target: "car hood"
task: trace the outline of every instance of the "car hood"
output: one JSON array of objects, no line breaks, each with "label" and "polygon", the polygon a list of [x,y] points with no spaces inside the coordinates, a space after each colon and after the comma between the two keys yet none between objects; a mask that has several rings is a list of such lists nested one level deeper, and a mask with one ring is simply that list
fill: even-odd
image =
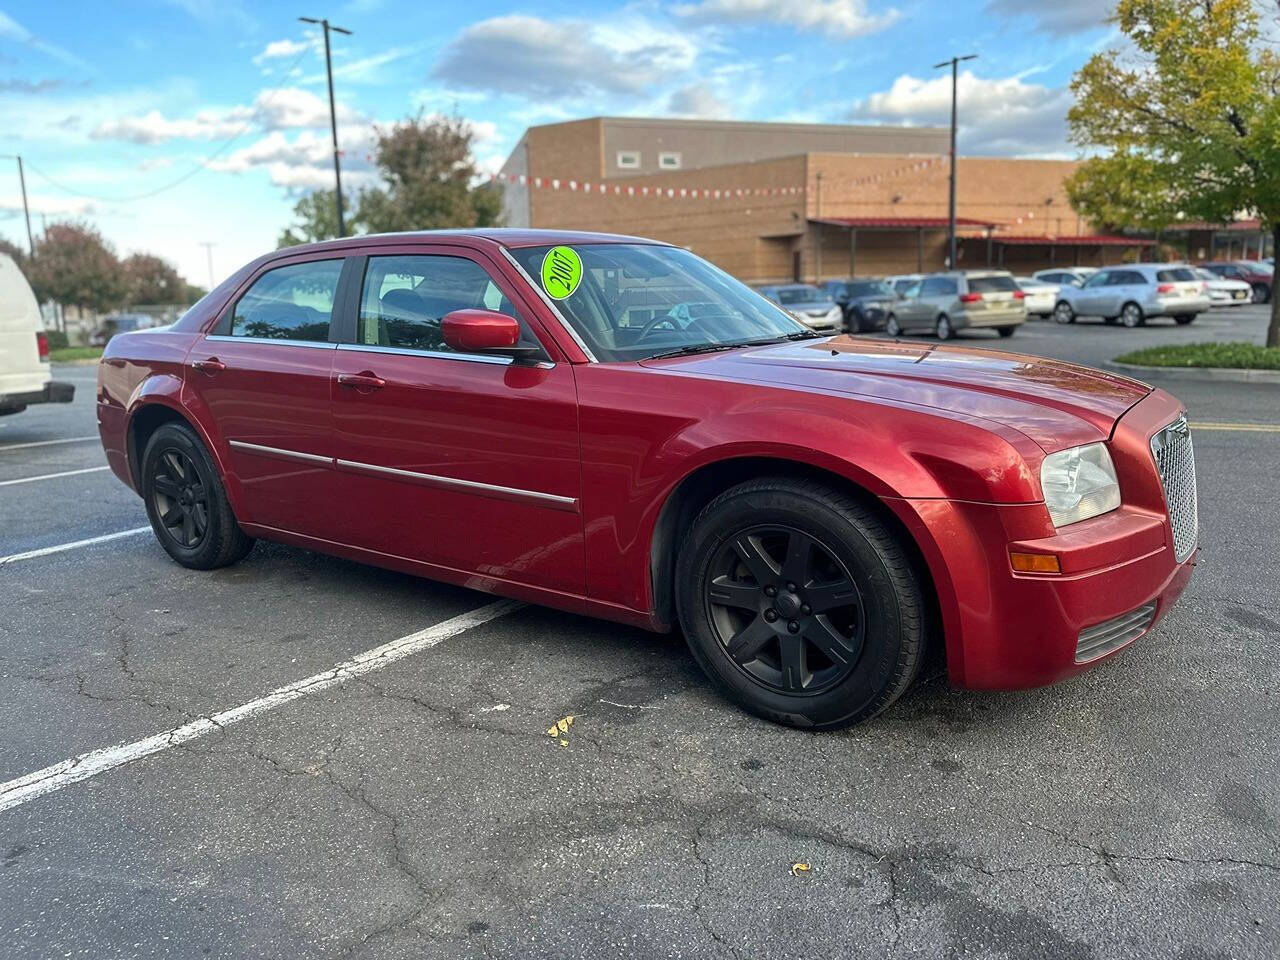
[{"label": "car hood", "polygon": [[1119,417],[1151,391],[1150,387],[1132,379],[1055,360],[987,350],[927,344],[920,345],[842,336],[644,363],[694,375],[855,396],[957,413],[996,422],[1022,432],[1047,452],[1108,437]]}]

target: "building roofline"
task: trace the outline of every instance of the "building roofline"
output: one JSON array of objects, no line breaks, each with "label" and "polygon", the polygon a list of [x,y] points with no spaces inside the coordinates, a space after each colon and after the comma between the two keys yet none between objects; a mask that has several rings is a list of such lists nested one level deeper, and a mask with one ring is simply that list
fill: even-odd
[{"label": "building roofline", "polygon": [[586,122],[596,122],[627,126],[676,126],[730,129],[765,129],[793,131],[855,132],[872,135],[900,135],[914,132],[936,135],[949,133],[949,128],[941,126],[870,124],[836,124],[704,119],[694,118],[640,117],[599,115],[535,125],[526,129],[532,129]]}]

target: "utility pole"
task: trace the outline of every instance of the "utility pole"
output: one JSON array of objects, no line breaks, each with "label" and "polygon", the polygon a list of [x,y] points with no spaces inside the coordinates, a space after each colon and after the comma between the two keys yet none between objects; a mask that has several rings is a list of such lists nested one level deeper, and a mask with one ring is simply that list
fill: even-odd
[{"label": "utility pole", "polygon": [[212,255],[212,249],[216,244],[216,242],[210,241],[203,241],[198,244],[206,248],[209,280],[209,291],[213,290],[215,285],[214,280],[214,273]]},{"label": "utility pole", "polygon": [[955,270],[957,258],[956,219],[956,155],[958,63],[978,58],[976,54],[953,57],[934,65],[934,70],[950,64],[952,77],[951,119],[950,130],[950,155],[949,216],[948,247],[948,270]]},{"label": "utility pole", "polygon": [[336,115],[330,45],[330,31],[350,36],[352,31],[333,25],[326,19],[299,17],[300,21],[313,24],[319,24],[323,27],[326,66],[331,120],[331,128],[335,177],[335,190],[338,237],[344,236],[346,232],[343,213],[343,200],[340,169],[340,157],[336,127]]},{"label": "utility pole", "polygon": [[21,155],[6,155],[16,160],[23,206],[30,255],[34,256],[34,245],[28,199],[25,183],[23,161]]}]

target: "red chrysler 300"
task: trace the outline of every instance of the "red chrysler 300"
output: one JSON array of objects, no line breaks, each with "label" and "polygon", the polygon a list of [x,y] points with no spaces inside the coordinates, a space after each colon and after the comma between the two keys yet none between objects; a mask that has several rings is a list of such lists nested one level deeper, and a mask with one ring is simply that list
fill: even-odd
[{"label": "red chrysler 300", "polygon": [[655,630],[680,625],[697,660],[723,692],[748,709],[779,722],[826,729],[853,723],[884,709],[913,682],[929,642],[944,642],[951,681],[976,689],[1044,685],[1082,670],[1143,635],[1178,597],[1191,575],[1198,534],[1193,454],[1183,406],[1171,395],[1125,378],[1051,360],[953,347],[820,335],[689,251],[636,238],[514,229],[365,236],[277,251],[241,268],[170,327],[115,336],[101,361],[96,411],[112,470],[140,494],[160,545],[180,564],[205,570],[239,561],[260,537]]}]

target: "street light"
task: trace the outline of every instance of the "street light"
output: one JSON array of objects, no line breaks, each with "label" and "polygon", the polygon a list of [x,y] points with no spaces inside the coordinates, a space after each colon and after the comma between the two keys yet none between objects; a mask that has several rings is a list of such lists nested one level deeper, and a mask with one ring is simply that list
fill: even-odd
[{"label": "street light", "polygon": [[952,91],[950,137],[950,177],[949,198],[948,269],[956,270],[956,167],[957,85],[958,63],[978,58],[976,54],[952,57],[934,65],[934,69],[950,65],[952,76]]},{"label": "street light", "polygon": [[338,140],[336,128],[336,115],[330,47],[330,32],[334,31],[345,35],[351,35],[352,31],[333,25],[326,19],[299,17],[300,22],[321,25],[323,29],[331,122],[331,128],[335,177],[335,186],[337,225],[337,232],[340,237],[345,235]]}]

